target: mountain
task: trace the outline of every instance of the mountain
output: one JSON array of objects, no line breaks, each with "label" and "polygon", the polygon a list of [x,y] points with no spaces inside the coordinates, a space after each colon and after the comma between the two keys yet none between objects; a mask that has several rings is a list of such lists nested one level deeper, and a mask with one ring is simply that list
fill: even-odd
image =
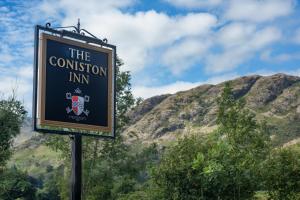
[{"label": "mountain", "polygon": [[[137,106],[128,112],[127,115],[130,119],[128,125],[124,129],[123,134],[129,142],[138,138],[144,143],[153,143],[151,142],[166,143],[171,142],[184,135],[193,134],[207,134],[216,128],[217,98],[221,93],[226,82],[215,85],[202,85],[186,91],[182,91],[175,94],[166,94],[149,98],[143,101]],[[281,74],[276,74],[271,76],[264,76],[254,75],[241,77],[230,81],[233,88],[235,98],[245,98],[247,107],[256,114],[258,120],[265,120],[270,127],[274,143],[280,145],[289,142],[294,143],[299,140],[300,136],[300,77]],[[44,135],[31,132],[31,119],[27,117],[21,129],[21,134],[15,139],[15,145],[17,149],[21,149],[30,147],[33,148],[43,141]],[[32,136],[33,138],[28,141]]]},{"label": "mountain", "polygon": [[[167,94],[153,97],[145,100],[127,113],[129,120],[128,126],[124,128],[123,134],[129,143],[138,140],[146,145],[155,142],[162,146],[172,143],[178,138],[185,135],[198,134],[207,134],[216,128],[217,98],[220,95],[226,82],[215,85],[202,85],[190,90],[179,92],[175,94]],[[300,77],[281,74],[277,74],[270,76],[260,76],[256,75],[237,78],[231,81],[235,98],[245,98],[247,107],[256,114],[258,120],[265,120],[270,128],[274,145],[292,146],[299,149],[300,139]],[[9,163],[10,166],[14,165],[21,169],[26,170],[31,176],[38,177],[45,175],[51,169],[55,169],[62,166],[62,161],[59,160],[60,154],[51,149],[44,144],[46,136],[42,134],[31,132],[31,118],[25,120],[21,129],[21,133],[15,141],[15,152]]]},{"label": "mountain", "polygon": [[[170,94],[153,97],[145,100],[140,104],[128,113],[130,121],[124,131],[124,134],[130,142],[138,138],[143,142],[146,143],[158,142],[156,143],[165,144],[171,142],[184,135],[193,134],[206,134],[216,128],[217,98],[221,93],[226,82],[215,85],[202,85],[190,90],[180,92],[170,95]],[[282,145],[292,140],[299,141],[300,135],[300,77],[281,74],[276,74],[271,76],[260,76],[256,75],[240,77],[231,81],[235,98],[244,98],[246,101],[246,107],[256,114],[258,120],[265,120],[270,127],[273,141],[275,145]]]},{"label": "mountain", "polygon": [[28,117],[26,117],[22,125],[21,129],[20,133],[21,132],[15,139],[14,137],[14,146],[18,146],[25,142],[34,136],[35,136],[39,133],[34,133],[32,130],[32,118]]},{"label": "mountain", "polygon": [[46,135],[37,133],[32,131],[32,118],[27,117],[22,124],[20,133],[14,140],[13,147],[14,145],[14,153],[12,157],[8,163],[8,166],[15,166],[19,169],[26,171],[29,175],[39,179],[42,177],[48,176],[52,171],[52,170],[62,166],[62,162],[60,159],[60,153],[55,151],[51,149],[46,145],[45,146]]}]

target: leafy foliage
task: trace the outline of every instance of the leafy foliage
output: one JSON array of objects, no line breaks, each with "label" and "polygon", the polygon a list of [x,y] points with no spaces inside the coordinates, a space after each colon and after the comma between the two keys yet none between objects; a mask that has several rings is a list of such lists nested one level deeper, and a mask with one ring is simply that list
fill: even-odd
[{"label": "leafy foliage", "polygon": [[30,200],[34,199],[35,195],[36,188],[34,186],[34,179],[28,176],[27,174],[20,171],[13,167],[4,171],[4,172],[0,174],[0,199],[6,200],[17,199]]},{"label": "leafy foliage", "polygon": [[[162,158],[160,165],[156,168],[154,168],[152,173],[154,186],[151,187],[155,188],[158,194],[154,199],[198,199],[201,195],[202,190],[198,187],[201,185],[201,180],[198,179],[197,171],[194,169],[193,165],[201,166],[201,161],[200,159],[203,155],[197,152],[205,152],[209,143],[203,143],[203,140],[195,137],[186,137],[183,139],[178,141],[178,144],[169,149],[165,155]],[[196,164],[193,160],[197,157],[199,159]]]},{"label": "leafy foliage", "polygon": [[11,147],[13,140],[14,137],[19,134],[21,124],[24,119],[26,112],[21,102],[17,100],[13,95],[11,98],[0,100],[0,169],[5,166],[7,160],[10,158],[11,154]]},{"label": "leafy foliage", "polygon": [[244,107],[244,100],[236,100],[233,95],[229,83],[227,83],[221,96],[218,101],[219,106],[218,119],[219,128],[207,138],[194,137],[182,139],[164,155],[159,166],[152,171],[154,183],[160,189],[161,199],[244,199],[248,199],[254,196],[255,191],[259,189],[261,177],[261,164],[269,153],[269,136],[265,123],[260,124],[256,121],[254,115]]},{"label": "leafy foliage", "polygon": [[[117,58],[116,81],[116,120],[117,118],[116,132],[117,136],[115,140],[111,140],[101,141],[94,138],[83,137],[83,198],[91,200],[108,199],[117,199],[134,190],[139,186],[141,182],[144,182],[147,175],[146,170],[146,164],[157,161],[157,155],[156,146],[151,146],[143,150],[137,151],[133,148],[140,149],[139,144],[135,146],[130,146],[125,143],[121,135],[122,128],[128,123],[128,119],[126,115],[127,111],[133,107],[137,103],[131,92],[130,77],[130,73],[127,71],[123,72],[119,70],[123,64],[121,60]],[[64,199],[69,199],[69,188],[68,181],[70,174],[70,140],[66,137],[64,138],[60,136],[51,136],[47,144],[54,149],[62,152],[66,172],[65,176],[57,177],[60,184],[60,196]]]},{"label": "leafy foliage", "polygon": [[264,182],[265,188],[268,192],[272,199],[278,200],[285,199],[300,199],[300,152],[289,148],[287,149],[281,149],[275,150],[272,154],[266,161],[264,164]]},{"label": "leafy foliage", "polygon": [[[132,97],[129,72],[122,72],[118,69],[123,63],[118,59],[116,91],[117,95],[117,139],[112,141],[103,141],[92,138],[83,137],[83,199],[94,200],[134,200],[138,199],[153,200],[205,200],[212,199],[235,200],[264,198],[281,199],[300,199],[300,193],[300,153],[299,148],[292,149],[288,148],[271,149],[269,133],[271,129],[263,122],[256,121],[254,114],[245,107],[245,101],[241,99],[236,99],[229,82],[226,83],[222,94],[218,100],[218,129],[206,136],[193,135],[179,140],[174,144],[165,148],[154,144],[145,146],[138,141],[128,144],[120,134],[129,121],[126,115],[127,111],[140,102]],[[0,172],[0,199],[34,199],[43,200],[50,199],[54,200],[69,199],[70,159],[70,138],[60,136],[50,136],[46,143],[53,149],[60,152],[63,164],[57,168],[49,165],[44,176],[38,179],[34,179],[25,173],[13,168]],[[0,158],[5,162],[9,157],[12,138],[18,134],[20,124],[25,113],[20,103],[15,104],[18,109],[11,109],[7,100],[0,103],[1,108],[0,119],[3,125],[1,128],[7,136],[6,149]]]},{"label": "leafy foliage", "polygon": [[[244,99],[234,99],[230,85],[226,84],[223,92],[218,101],[219,106],[218,117],[218,129],[207,137],[196,136],[183,138],[175,145],[168,148],[157,166],[159,156],[156,145],[140,150],[138,145],[128,146],[119,135],[115,141],[102,141],[86,139],[84,166],[84,199],[117,199],[121,200],[142,199],[156,200],[163,199],[191,199],[253,199],[257,190],[267,190],[271,197],[280,199],[284,198],[293,199],[298,198],[297,184],[299,164],[295,161],[297,157],[289,157],[284,160],[289,167],[287,174],[280,174],[281,165],[277,154],[271,151],[268,128],[264,122],[260,123],[255,120],[255,115],[245,107]],[[133,102],[130,95],[119,96],[121,104],[119,115],[119,129],[126,124],[126,115],[124,110],[126,103]],[[271,168],[275,164],[279,165],[270,174]],[[152,165],[150,177],[146,170]],[[289,180],[289,187],[283,184]],[[294,179],[288,179],[293,175]],[[126,87],[129,92],[130,87]],[[67,199],[67,195],[63,197]]]},{"label": "leafy foliage", "polygon": [[[118,58],[116,61],[117,65],[116,72],[116,107],[117,105],[116,111],[117,127],[117,131],[120,131],[122,127],[124,127],[128,122],[128,117],[126,117],[126,112],[136,104],[135,100],[131,92],[131,88],[130,79],[131,79],[130,72],[128,71],[120,72],[120,67],[124,64],[121,59]],[[140,100],[138,98],[137,102],[138,104]]]},{"label": "leafy foliage", "polygon": [[6,99],[2,99],[0,102],[0,199],[16,199],[22,197],[22,199],[32,199],[35,189],[32,183],[33,179],[29,177],[26,173],[21,172],[15,168],[6,169],[6,162],[10,157],[12,153],[12,148],[13,138],[18,135],[20,131],[20,127],[24,119],[26,112],[21,102],[17,100],[14,95]]},{"label": "leafy foliage", "polygon": [[50,167],[49,168],[48,166],[47,171],[50,172],[48,176],[43,178],[42,180],[43,184],[42,186],[35,186],[39,188],[38,189],[36,193],[35,199],[38,200],[60,200],[60,192],[59,190],[61,186],[60,186],[58,181],[57,183],[58,177],[59,177],[63,176],[61,168],[54,170]]}]

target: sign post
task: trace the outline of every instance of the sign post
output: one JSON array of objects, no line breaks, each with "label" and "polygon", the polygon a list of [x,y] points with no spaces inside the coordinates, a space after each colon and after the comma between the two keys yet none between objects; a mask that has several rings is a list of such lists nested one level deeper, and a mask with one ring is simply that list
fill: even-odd
[{"label": "sign post", "polygon": [[81,195],[82,177],[82,137],[80,134],[76,134],[73,136],[71,136],[72,144],[72,160],[71,179],[71,200],[79,200],[81,199]]},{"label": "sign post", "polygon": [[[47,23],[45,27],[37,25],[35,29],[34,73],[33,88],[33,123],[34,131],[46,133],[51,133],[65,135],[70,135],[72,150],[71,193],[70,200],[80,200],[82,193],[81,189],[82,183],[82,136],[88,136],[115,139],[115,88],[116,46],[107,43],[106,39],[101,40],[86,30],[81,29],[79,19],[77,26],[60,27],[52,28],[50,23]],[[68,31],[69,28],[75,29],[72,31]]]},{"label": "sign post", "polygon": [[[81,200],[82,192],[82,137],[80,134],[76,134],[72,136],[71,137],[72,152],[71,154],[72,158],[71,179],[71,195],[70,199],[73,200]],[[78,19],[77,30],[76,30],[80,35],[80,23]]]}]

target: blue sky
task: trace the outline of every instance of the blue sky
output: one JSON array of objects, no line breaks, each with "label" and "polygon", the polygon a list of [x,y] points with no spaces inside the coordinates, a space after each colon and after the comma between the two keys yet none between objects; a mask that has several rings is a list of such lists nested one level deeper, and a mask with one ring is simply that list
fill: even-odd
[{"label": "blue sky", "polygon": [[24,102],[27,109],[31,110],[33,54],[33,28],[35,24],[43,25],[47,22],[51,22],[53,26],[75,25],[80,17],[82,27],[88,30],[100,38],[107,38],[109,42],[117,46],[119,56],[125,63],[123,70],[131,71],[133,92],[136,97],[140,96],[144,98],[165,93],[171,93],[192,88],[201,84],[208,83],[214,84],[240,76],[253,74],[268,75],[280,72],[300,76],[300,2],[293,0],[100,0],[63,0],[59,1],[51,0],[35,0],[31,1],[11,0],[0,0],[0,91],[3,96],[11,94],[12,87],[16,89],[17,96]]}]

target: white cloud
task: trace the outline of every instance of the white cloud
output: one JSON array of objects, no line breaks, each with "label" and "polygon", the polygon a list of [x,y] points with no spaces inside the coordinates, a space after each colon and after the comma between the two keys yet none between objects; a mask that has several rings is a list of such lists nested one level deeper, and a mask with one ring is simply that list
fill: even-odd
[{"label": "white cloud", "polygon": [[10,62],[15,58],[11,55],[13,54],[7,53],[2,52],[4,53],[0,54],[0,58],[1,62]]},{"label": "white cloud", "polygon": [[297,69],[292,71],[292,70],[287,71],[286,73],[294,76],[299,76],[300,78],[300,68]]},{"label": "white cloud", "polygon": [[295,31],[294,42],[296,42],[298,44],[300,44],[300,28],[299,28]]},{"label": "white cloud", "polygon": [[[149,66],[153,64],[160,70],[160,64],[166,66],[174,74],[179,74],[193,66],[205,63],[205,70],[209,73],[220,73],[232,70],[281,39],[281,31],[275,27],[269,27],[268,24],[279,17],[286,16],[293,12],[294,4],[293,0],[209,0],[164,0],[176,6],[191,9],[221,6],[217,8],[221,11],[225,10],[225,14],[217,18],[214,13],[189,12],[185,14],[175,16],[153,10],[141,11],[126,11],[127,7],[134,5],[139,0],[104,0],[100,2],[96,0],[63,0],[57,1],[43,0],[41,6],[38,1],[24,3],[15,10],[5,7],[0,8],[0,19],[2,27],[5,31],[0,39],[1,44],[0,55],[0,80],[1,84],[0,91],[7,93],[17,82],[19,86],[19,96],[25,99],[27,106],[31,103],[31,83],[32,71],[29,65],[32,61],[33,25],[39,22],[54,21],[54,25],[75,25],[77,18],[81,19],[82,27],[102,38],[107,37],[109,42],[117,45],[119,56],[125,61],[125,70],[129,70],[134,73],[148,67],[149,72],[153,73]],[[202,82],[176,82],[172,84],[159,87],[134,86],[133,91],[136,96],[150,97],[156,94],[171,93],[190,88],[206,82],[216,83],[236,75],[217,76]],[[287,60],[294,56],[281,54],[279,60]],[[300,43],[300,30],[298,30],[296,40]],[[221,24],[225,24],[224,28],[218,29]],[[3,66],[7,66],[9,71],[3,69]],[[152,79],[157,78],[157,73]]]},{"label": "white cloud", "polygon": [[244,1],[238,0],[231,0],[229,3],[225,16],[227,19],[234,20],[239,20],[257,22],[261,22],[270,21],[275,19],[279,17],[286,16],[292,13],[295,4],[295,0],[242,0]]},{"label": "white cloud", "polygon": [[105,15],[96,15],[92,21],[100,20],[105,22],[99,27],[95,27],[93,23],[88,22],[87,26],[89,30],[99,35],[104,35],[110,38],[111,43],[118,44],[118,52],[120,56],[124,60],[126,68],[125,69],[135,72],[143,69],[149,60],[149,52],[154,50],[154,49],[165,45],[169,45],[173,42],[182,38],[206,34],[216,22],[216,19],[213,15],[200,13],[196,14],[189,14],[185,16],[181,16],[171,17],[163,13],[158,13],[155,11],[149,11],[145,12],[140,12],[132,15],[130,14],[124,14],[120,12],[116,12]]},{"label": "white cloud", "polygon": [[164,0],[167,2],[177,7],[183,8],[182,7],[190,9],[201,8],[206,7],[210,7],[219,5],[225,0]]},{"label": "white cloud", "polygon": [[216,36],[217,40],[220,44],[226,48],[235,47],[235,46],[239,46],[244,43],[248,41],[251,36],[255,33],[256,29],[256,26],[252,24],[244,23],[231,23],[226,26],[225,26],[218,32]]},{"label": "white cloud", "polygon": [[[13,51],[5,41],[3,41],[1,46],[0,47],[0,63],[7,63],[11,62],[14,58],[13,53]],[[0,40],[1,42],[1,38]]]},{"label": "white cloud", "polygon": [[0,88],[0,93],[6,96],[12,95],[13,91],[15,91],[17,96],[17,97],[22,99],[30,92],[32,92],[29,90],[32,90],[32,84],[28,82],[28,81],[21,78],[20,80],[19,78],[10,76],[11,77],[6,77],[0,76],[1,81]]},{"label": "white cloud", "polygon": [[201,84],[201,82],[197,82],[193,83],[189,82],[183,82],[180,81],[167,85],[162,86],[154,87],[141,86],[133,87],[132,92],[133,90],[133,95],[136,97],[148,98],[154,96],[164,94],[173,94],[179,91],[182,91],[190,89],[197,86]]},{"label": "white cloud", "polygon": [[248,73],[247,75],[256,75],[258,74],[264,76],[269,76],[279,73],[283,73],[289,75],[296,76],[300,76],[300,68],[292,70],[288,70],[284,68],[281,70],[268,70],[264,69],[256,71],[252,73]]},{"label": "white cloud", "polygon": [[[211,77],[206,80],[198,82],[177,81],[173,83],[165,85],[153,87],[149,86],[137,86],[132,88],[133,94],[136,97],[141,97],[145,99],[148,98],[158,95],[167,94],[173,94],[182,91],[188,90],[204,84],[213,84],[215,85],[221,83],[225,81],[232,80],[241,76],[241,74],[235,73],[226,73],[226,74],[214,76]],[[290,75],[296,76],[300,76],[300,68],[292,70],[288,70],[284,69],[275,71],[269,70],[261,70],[249,73],[243,74],[248,76],[253,75],[269,76],[273,75],[277,73],[284,73]]]},{"label": "white cloud", "polygon": [[246,49],[240,49],[242,50],[236,49],[232,49],[232,50],[217,54],[211,54],[207,56],[205,69],[207,73],[220,73],[225,71],[229,71],[235,68],[240,64],[242,63],[250,57],[249,53],[252,53],[244,50]]},{"label": "white cloud", "polygon": [[199,38],[190,38],[192,39],[187,39],[182,41],[177,44],[175,44],[168,48],[164,54],[162,56],[162,60],[163,64],[169,67],[173,73],[173,74],[178,75],[182,72],[190,67],[194,64],[198,62],[202,59],[203,59],[203,55],[211,45],[211,42],[202,40]]},{"label": "white cloud", "polygon": [[220,53],[212,53],[207,56],[206,63],[206,71],[209,73],[218,73],[222,72],[229,71],[237,67],[244,62],[251,58],[257,52],[263,49],[269,45],[277,41],[281,38],[281,31],[274,27],[266,27],[262,29],[256,29],[255,26],[243,23],[234,23],[226,26],[219,32],[217,41],[224,50]]},{"label": "white cloud", "polygon": [[[58,11],[63,8],[67,7],[66,11],[73,12],[77,13],[78,12],[82,12],[82,8],[86,11],[95,12],[101,12],[112,9],[122,8],[127,7],[134,4],[137,0],[113,0],[115,1],[107,0],[102,0],[100,4],[98,0],[87,0],[83,1],[77,0],[65,0],[57,1],[54,3],[50,0],[45,0],[39,7],[45,12],[47,12],[47,14],[51,13],[54,11]],[[56,10],[52,10],[52,8],[56,8]]]},{"label": "white cloud", "polygon": [[115,1],[105,0],[100,3],[96,0],[78,1],[68,0],[56,1],[44,0],[41,4],[34,2],[29,5],[20,5],[20,9],[1,8],[0,18],[2,26],[5,30],[4,35],[0,40],[2,44],[0,51],[0,83],[1,81],[0,93],[8,94],[13,88],[18,87],[17,93],[19,98],[24,100],[28,110],[31,110],[32,71],[32,67],[27,65],[32,62],[33,50],[33,29],[32,24],[36,24],[38,19],[44,22],[55,20],[52,24],[65,25],[72,25],[76,23],[77,18],[81,19],[82,27],[101,37],[107,37],[110,43],[117,44],[119,56],[123,59],[126,64],[124,70],[128,70],[135,72],[144,68],[151,59],[149,58],[157,48],[167,48],[175,42],[191,37],[202,37],[208,34],[213,26],[218,22],[214,15],[207,13],[189,13],[182,15],[172,16],[152,10],[140,12],[128,13],[122,11],[122,9],[131,5],[137,1],[133,0],[121,0]]},{"label": "white cloud", "polygon": [[[75,14],[86,13],[86,16],[90,16],[93,13],[101,13],[109,11],[118,9],[125,8],[135,3],[138,0],[101,0],[101,2],[98,0],[87,0],[83,1],[79,0],[61,0],[57,1],[49,0],[43,0],[43,2],[38,5],[38,10],[40,10],[47,16],[56,20],[65,20],[64,17],[71,17],[71,23],[66,25],[72,25],[76,22],[73,21],[79,18],[83,19],[87,17],[77,15]],[[65,16],[60,15],[62,10]],[[54,22],[58,23],[61,21],[56,21]],[[99,26],[101,24],[97,21]]]},{"label": "white cloud", "polygon": [[227,73],[225,74],[211,77],[204,82],[204,84],[218,84],[225,81],[230,80],[231,80],[240,76],[239,74],[235,73]]},{"label": "white cloud", "polygon": [[281,32],[278,28],[274,27],[267,27],[257,31],[253,36],[249,42],[249,48],[251,48],[257,50],[261,49],[266,46],[272,43],[277,41],[282,37],[282,33]]},{"label": "white cloud", "polygon": [[18,69],[17,76],[25,79],[29,79],[31,80],[33,76],[33,67],[31,66],[23,66],[19,68]]},{"label": "white cloud", "polygon": [[[125,63],[124,70],[130,70],[133,74],[154,63],[159,63],[168,67],[173,74],[178,75],[196,64],[205,63],[205,68],[207,72],[214,73],[218,73],[231,70],[235,68],[252,57],[256,53],[274,42],[279,40],[281,36],[280,30],[274,27],[256,26],[254,23],[272,20],[278,17],[290,14],[294,8],[294,4],[292,0],[288,0],[284,1],[280,0],[251,0],[239,1],[231,0],[226,2],[221,0],[206,0],[201,1],[193,0],[166,0],[170,3],[177,6],[190,7],[197,7],[226,4],[229,7],[225,14],[228,19],[249,21],[241,23],[232,22],[220,30],[214,30],[218,25],[219,21],[215,15],[208,13],[189,13],[184,15],[172,16],[153,10],[134,12],[125,12],[121,9],[132,5],[137,1],[130,0],[113,2],[105,0],[103,4],[96,3],[96,0],[91,0],[84,2],[79,1],[63,0],[56,4],[48,3],[52,1],[46,0],[42,7],[51,13],[53,10],[64,13],[62,20],[62,25],[66,25],[75,24],[74,19],[81,18],[82,25],[91,32],[101,37],[107,37],[110,43],[117,44],[118,49],[118,53]],[[220,47],[221,51],[217,51],[217,53],[210,53],[213,47]],[[256,12],[260,10],[259,16]]]},{"label": "white cloud", "polygon": [[[191,13],[184,15],[172,16],[152,10],[133,13],[125,13],[115,7],[128,5],[133,2],[127,0],[128,4],[116,4],[104,3],[105,8],[109,7],[109,9],[105,9],[101,7],[102,3],[94,3],[97,1],[92,1],[80,3],[82,1],[75,1],[63,0],[56,4],[44,4],[45,10],[55,10],[65,12],[65,17],[62,22],[63,25],[67,25],[74,24],[74,19],[81,18],[82,25],[92,33],[99,36],[108,38],[110,43],[117,44],[119,56],[124,60],[125,66],[125,70],[136,72],[144,68],[149,62],[149,56],[151,51],[155,51],[155,48],[168,46],[177,41],[187,37],[204,36],[210,31],[212,27],[216,25],[217,21],[216,17],[214,15],[207,13]],[[67,6],[71,4],[75,6]]]},{"label": "white cloud", "polygon": [[239,76],[239,75],[235,73],[231,73],[229,74],[224,74],[219,76],[215,76],[208,79],[204,81],[198,82],[191,82],[179,81],[166,85],[154,87],[141,86],[133,87],[132,92],[133,90],[133,95],[136,97],[141,97],[145,99],[153,96],[165,94],[173,94],[180,91],[184,91],[199,86],[203,84],[217,84],[223,82],[227,80],[230,80]]},{"label": "white cloud", "polygon": [[1,23],[0,52],[0,91],[1,97],[7,97],[12,95],[13,90],[19,100],[23,102],[27,111],[31,112],[32,90],[32,71],[33,49],[33,32],[34,28],[33,25],[37,23],[38,20],[43,20],[44,15],[40,15],[40,10],[36,8],[37,2],[31,1],[21,2],[16,2],[16,5],[12,7],[1,7],[0,18]]},{"label": "white cloud", "polygon": [[33,67],[31,66],[22,66],[20,67],[0,67],[0,91],[1,97],[7,97],[11,95],[15,92],[16,97],[24,103],[26,110],[30,112],[32,103],[31,104],[32,98],[32,71]]},{"label": "white cloud", "polygon": [[294,60],[299,60],[300,58],[300,52],[286,53],[277,54],[277,55],[272,54],[272,52],[271,50],[267,50],[262,52],[260,58],[265,61],[272,62],[284,62]]}]

